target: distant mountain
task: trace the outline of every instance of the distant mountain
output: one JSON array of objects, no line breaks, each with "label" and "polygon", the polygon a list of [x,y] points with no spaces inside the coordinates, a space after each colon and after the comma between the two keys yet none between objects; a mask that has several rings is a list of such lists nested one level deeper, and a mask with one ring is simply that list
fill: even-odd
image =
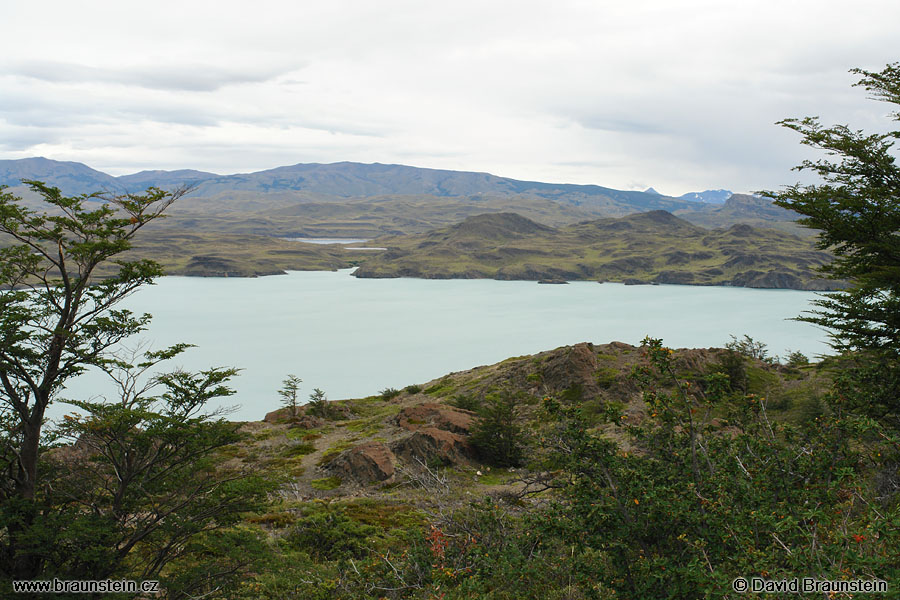
[{"label": "distant mountain", "polygon": [[78,194],[109,190],[118,190],[119,186],[115,177],[93,169],[81,163],[56,161],[40,157],[15,160],[0,160],[0,184],[12,187],[20,186],[23,179],[38,180],[60,188],[67,194]]},{"label": "distant mountain", "polygon": [[[638,212],[664,210],[701,226],[720,227],[742,222],[776,226],[787,231],[799,232],[795,214],[777,207],[764,198],[732,194],[726,190],[710,190],[675,198],[659,194],[652,187],[645,191],[626,191],[594,185],[563,184],[516,180],[483,173],[420,168],[401,165],[342,163],[326,164],[299,164],[251,173],[223,175],[194,170],[150,171],[115,177],[78,163],[31,158],[18,160],[0,160],[0,185],[19,186],[22,179],[38,179],[60,188],[67,194],[89,193],[94,191],[137,192],[151,186],[169,189],[186,184],[195,184],[195,190],[170,210],[169,225],[188,224],[188,229],[278,236],[345,235],[366,237],[387,233],[415,233],[461,221],[465,217],[488,212],[515,212],[551,225],[577,222],[592,218],[621,217]],[[22,191],[22,197],[38,206],[35,196]],[[716,204],[724,195],[730,196],[724,203]]]},{"label": "distant mountain", "polygon": [[134,174],[122,176],[115,178],[118,184],[132,192],[138,192],[152,186],[166,189],[185,185],[196,184],[204,181],[221,177],[217,174],[187,169],[169,171],[159,170],[143,171]]},{"label": "distant mountain", "polygon": [[19,186],[21,179],[39,179],[57,187],[69,194],[106,190],[115,191],[135,191],[150,186],[169,188],[186,183],[198,184],[193,197],[225,196],[247,192],[261,194],[290,192],[304,194],[300,201],[358,198],[391,195],[446,197],[503,197],[518,196],[544,198],[572,206],[581,207],[619,217],[637,211],[662,209],[672,211],[691,207],[689,201],[638,191],[625,191],[594,185],[560,184],[518,180],[482,173],[420,168],[401,165],[365,164],[346,162],[327,164],[299,164],[251,173],[222,176],[199,171],[147,171],[115,178],[78,163],[67,163],[40,158],[0,161],[0,185]]},{"label": "distant mountain", "polygon": [[681,195],[679,198],[685,200],[696,202],[700,202],[712,204],[723,204],[732,196],[733,192],[723,189],[716,190],[708,190],[701,192],[692,192]]},{"label": "distant mountain", "polygon": [[702,203],[694,203],[692,209],[675,211],[678,216],[705,227],[720,227],[738,223],[744,223],[757,226],[770,227],[805,236],[813,235],[816,231],[802,227],[795,222],[799,215],[793,212],[775,205],[769,198],[744,194],[733,194],[721,205],[714,205]]}]

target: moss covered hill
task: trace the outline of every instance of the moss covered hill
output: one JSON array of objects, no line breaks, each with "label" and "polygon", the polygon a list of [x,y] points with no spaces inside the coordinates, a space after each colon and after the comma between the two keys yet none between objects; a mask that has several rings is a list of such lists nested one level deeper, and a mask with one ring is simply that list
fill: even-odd
[{"label": "moss covered hill", "polygon": [[[232,465],[262,469],[283,482],[266,514],[248,514],[237,528],[243,535],[264,539],[262,546],[246,545],[248,566],[238,589],[229,590],[228,598],[351,597],[440,597],[441,591],[459,583],[453,598],[470,597],[459,576],[473,573],[462,568],[444,569],[444,536],[454,532],[454,545],[470,534],[489,554],[503,528],[554,498],[545,467],[544,437],[553,435],[554,419],[545,409],[545,398],[554,397],[564,406],[579,408],[591,428],[631,452],[621,427],[643,422],[651,411],[629,373],[648,361],[641,349],[624,343],[597,345],[584,343],[460,372],[402,390],[387,390],[376,396],[328,403],[314,410],[309,404],[292,415],[286,408],[268,414],[264,421],[243,424],[246,441],[223,449],[223,458]],[[750,393],[764,398],[774,419],[797,422],[814,418],[822,411],[817,399],[829,382],[820,366],[787,367],[743,358],[743,387]],[[478,433],[488,408],[499,395],[512,401],[510,422],[518,431],[523,454],[515,466],[499,467]],[[719,370],[728,352],[716,349],[676,350],[674,363],[679,376],[696,383],[713,370]],[[466,515],[487,515],[500,521],[468,522]],[[712,426],[725,433],[730,425],[716,416]],[[534,580],[528,585],[528,597],[542,597]],[[612,410],[622,413],[616,427],[605,416]],[[490,508],[466,513],[473,502]]]},{"label": "moss covered hill", "polygon": [[723,229],[705,229],[664,211],[653,211],[620,218],[600,219],[557,228],[545,226],[514,213],[485,214],[471,217],[456,225],[417,235],[378,238],[370,244],[386,247],[388,251],[367,258],[355,274],[360,277],[486,278],[557,281],[574,280],[594,280],[631,283],[660,283],[824,290],[834,288],[835,283],[819,277],[815,270],[832,259],[828,253],[817,250],[811,240],[780,231],[739,224]]}]

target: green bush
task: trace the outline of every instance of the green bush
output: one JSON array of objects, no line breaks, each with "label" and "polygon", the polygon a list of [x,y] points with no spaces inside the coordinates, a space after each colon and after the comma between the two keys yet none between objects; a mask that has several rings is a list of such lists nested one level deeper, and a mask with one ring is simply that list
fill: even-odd
[{"label": "green bush", "polygon": [[328,400],[324,391],[318,388],[314,388],[306,408],[306,414],[319,417],[324,419],[333,420],[344,418],[343,414],[332,404]]},{"label": "green bush", "polygon": [[449,404],[458,408],[474,412],[478,412],[480,410],[482,403],[481,399],[473,395],[463,394],[459,394],[449,401]]},{"label": "green bush", "polygon": [[383,401],[384,400],[390,400],[400,395],[401,391],[394,388],[389,387],[380,391],[379,393]]},{"label": "green bush", "polygon": [[503,393],[489,395],[480,410],[480,417],[470,431],[470,442],[478,453],[480,459],[486,463],[501,467],[520,466],[524,453],[524,438],[519,427],[515,422],[516,412],[514,401],[510,395]]},{"label": "green bush", "polygon": [[379,530],[375,527],[362,524],[347,516],[343,508],[326,507],[325,509],[311,514],[297,522],[285,539],[286,544],[291,548],[305,551],[311,556],[319,560],[332,560],[361,557],[367,553],[368,540]]},{"label": "green bush", "polygon": [[711,373],[721,373],[726,376],[729,390],[736,393],[747,393],[749,384],[747,372],[746,359],[740,352],[731,349],[727,349],[720,353],[718,363],[714,364],[710,370]]},{"label": "green bush", "polygon": [[794,367],[803,366],[809,364],[809,358],[801,352],[797,351],[789,351],[786,361],[786,365],[790,367]]},{"label": "green bush", "polygon": [[[613,420],[616,436],[600,436],[588,429],[577,409],[551,399],[546,406],[560,418],[558,428],[547,435],[551,452],[548,469],[557,469],[564,501],[547,507],[545,521],[558,523],[560,540],[572,548],[573,581],[598,583],[612,599],[728,598],[733,578],[750,574],[796,575],[818,564],[820,579],[890,578],[897,571],[893,557],[899,549],[897,535],[884,536],[900,519],[896,502],[886,505],[878,499],[867,458],[887,451],[882,427],[870,420],[826,414],[796,427],[770,420],[760,399],[751,394],[737,397],[728,390],[724,376],[709,376],[703,389],[675,376],[671,350],[648,338],[644,346],[650,364],[636,372],[651,414],[637,426]],[[622,437],[641,452],[625,452],[611,437]],[[715,426],[711,414],[721,415],[731,429],[725,433]],[[569,597],[585,597],[586,588]]]},{"label": "green bush", "polygon": [[619,370],[612,367],[600,367],[596,373],[596,379],[600,388],[605,389],[610,387],[615,384],[618,379],[619,374]]}]

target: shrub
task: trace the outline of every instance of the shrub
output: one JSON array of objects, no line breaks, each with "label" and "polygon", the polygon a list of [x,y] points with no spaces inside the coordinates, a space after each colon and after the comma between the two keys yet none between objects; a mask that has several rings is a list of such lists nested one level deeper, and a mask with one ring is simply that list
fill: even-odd
[{"label": "shrub", "polygon": [[284,541],[292,548],[305,551],[311,556],[319,560],[334,560],[361,557],[367,553],[367,539],[378,531],[376,527],[362,524],[347,516],[343,508],[333,508],[329,507],[320,512],[316,512],[298,521]]},{"label": "shrub", "polygon": [[786,365],[790,367],[796,367],[805,365],[809,364],[809,358],[802,353],[798,351],[789,351],[786,361]]},{"label": "shrub", "polygon": [[337,408],[330,404],[323,390],[315,387],[307,405],[306,414],[326,419],[338,419],[343,416]]},{"label": "shrub", "polygon": [[518,466],[521,464],[524,452],[524,438],[518,425],[515,424],[516,413],[514,401],[508,394],[493,394],[488,396],[480,411],[480,418],[471,429],[470,440],[482,461],[495,466],[504,467]]},{"label": "shrub", "polygon": [[394,388],[389,387],[384,389],[379,392],[382,400],[390,400],[398,396],[402,392]]},{"label": "shrub", "polygon": [[459,394],[449,401],[449,404],[458,408],[474,412],[478,412],[480,409],[482,404],[481,399],[473,395],[463,394]]},{"label": "shrub", "polygon": [[761,342],[755,340],[748,335],[744,335],[742,339],[738,339],[732,334],[731,341],[725,344],[726,349],[736,352],[742,356],[749,358],[767,362],[771,362],[768,356],[767,345]]},{"label": "shrub", "polygon": [[740,393],[746,393],[748,389],[749,384],[745,357],[739,352],[732,349],[728,349],[720,353],[719,358],[719,362],[713,365],[711,369],[712,373],[723,373],[727,378],[728,387],[730,391]]}]

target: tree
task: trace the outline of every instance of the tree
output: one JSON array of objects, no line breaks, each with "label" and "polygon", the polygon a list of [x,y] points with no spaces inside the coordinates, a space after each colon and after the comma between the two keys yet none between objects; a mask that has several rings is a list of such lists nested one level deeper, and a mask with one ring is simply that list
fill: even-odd
[{"label": "tree", "polygon": [[296,417],[298,404],[298,395],[302,379],[290,373],[282,382],[282,388],[277,392],[282,398],[282,402],[284,406],[291,409],[291,417]]},{"label": "tree", "polygon": [[480,458],[484,461],[495,466],[504,467],[515,467],[521,464],[524,453],[524,440],[519,426],[515,423],[516,411],[514,399],[507,393],[489,395],[480,410],[480,417],[473,426],[470,433],[470,441],[477,451]]},{"label": "tree", "polygon": [[329,410],[328,400],[324,391],[318,388],[314,388],[313,392],[310,394],[309,399],[307,413],[311,415],[327,418],[332,411]]},{"label": "tree", "polygon": [[[244,512],[263,508],[267,495],[277,484],[276,479],[265,480],[242,465],[225,465],[218,455],[219,450],[242,439],[238,424],[225,421],[220,414],[203,412],[208,401],[235,393],[226,384],[238,371],[232,368],[215,368],[195,373],[177,370],[152,377],[147,385],[139,385],[141,373],[181,353],[187,345],[179,345],[163,351],[146,353],[136,365],[120,360],[109,372],[119,384],[118,402],[66,401],[80,409],[82,414],[68,415],[55,433],[70,445],[47,452],[41,462],[45,472],[35,500],[41,514],[29,536],[27,553],[41,556],[41,576],[68,579],[100,579],[129,576],[135,579],[159,579],[165,567],[186,554],[195,538],[236,523]],[[175,576],[182,591],[206,582],[212,574],[239,568],[240,561],[225,561],[219,556],[191,556],[191,576]],[[179,597],[174,583],[165,587],[169,597]],[[165,578],[170,579],[177,574],[166,568]],[[155,388],[162,388],[162,394],[150,395]]]},{"label": "tree", "polygon": [[[794,184],[777,193],[767,192],[777,204],[803,214],[800,224],[819,230],[818,245],[835,253],[836,259],[822,270],[831,278],[849,281],[850,289],[827,295],[815,302],[818,308],[800,319],[830,329],[833,348],[850,354],[852,378],[845,381],[845,391],[877,416],[900,422],[900,293],[900,173],[893,144],[900,131],[872,134],[852,130],[846,125],[824,127],[816,117],[788,119],[779,123],[801,134],[803,144],[825,151],[831,158],[804,162],[795,170],[815,172],[823,183],[810,185]],[[851,72],[862,76],[856,85],[865,88],[874,99],[900,106],[900,63],[892,63],[878,73],[857,69]],[[900,121],[900,110],[890,114],[893,121]]]},{"label": "tree", "polygon": [[[26,503],[33,501],[39,478],[38,467],[45,412],[66,381],[93,365],[103,368],[113,361],[109,349],[122,340],[143,329],[151,316],[137,316],[116,306],[128,295],[161,274],[161,267],[153,261],[115,259],[130,247],[133,236],[148,223],[160,217],[170,205],[189,190],[185,187],[172,192],[152,188],[143,194],[96,194],[65,197],[59,189],[36,181],[24,181],[48,205],[43,213],[22,206],[21,199],[0,187],[0,253],[0,419],[4,434],[0,443],[0,501]],[[24,519],[8,525],[7,539],[13,540],[30,525],[27,510]],[[27,559],[18,565],[19,575],[28,576],[36,567]],[[119,267],[103,274],[100,270],[105,267]]]}]

